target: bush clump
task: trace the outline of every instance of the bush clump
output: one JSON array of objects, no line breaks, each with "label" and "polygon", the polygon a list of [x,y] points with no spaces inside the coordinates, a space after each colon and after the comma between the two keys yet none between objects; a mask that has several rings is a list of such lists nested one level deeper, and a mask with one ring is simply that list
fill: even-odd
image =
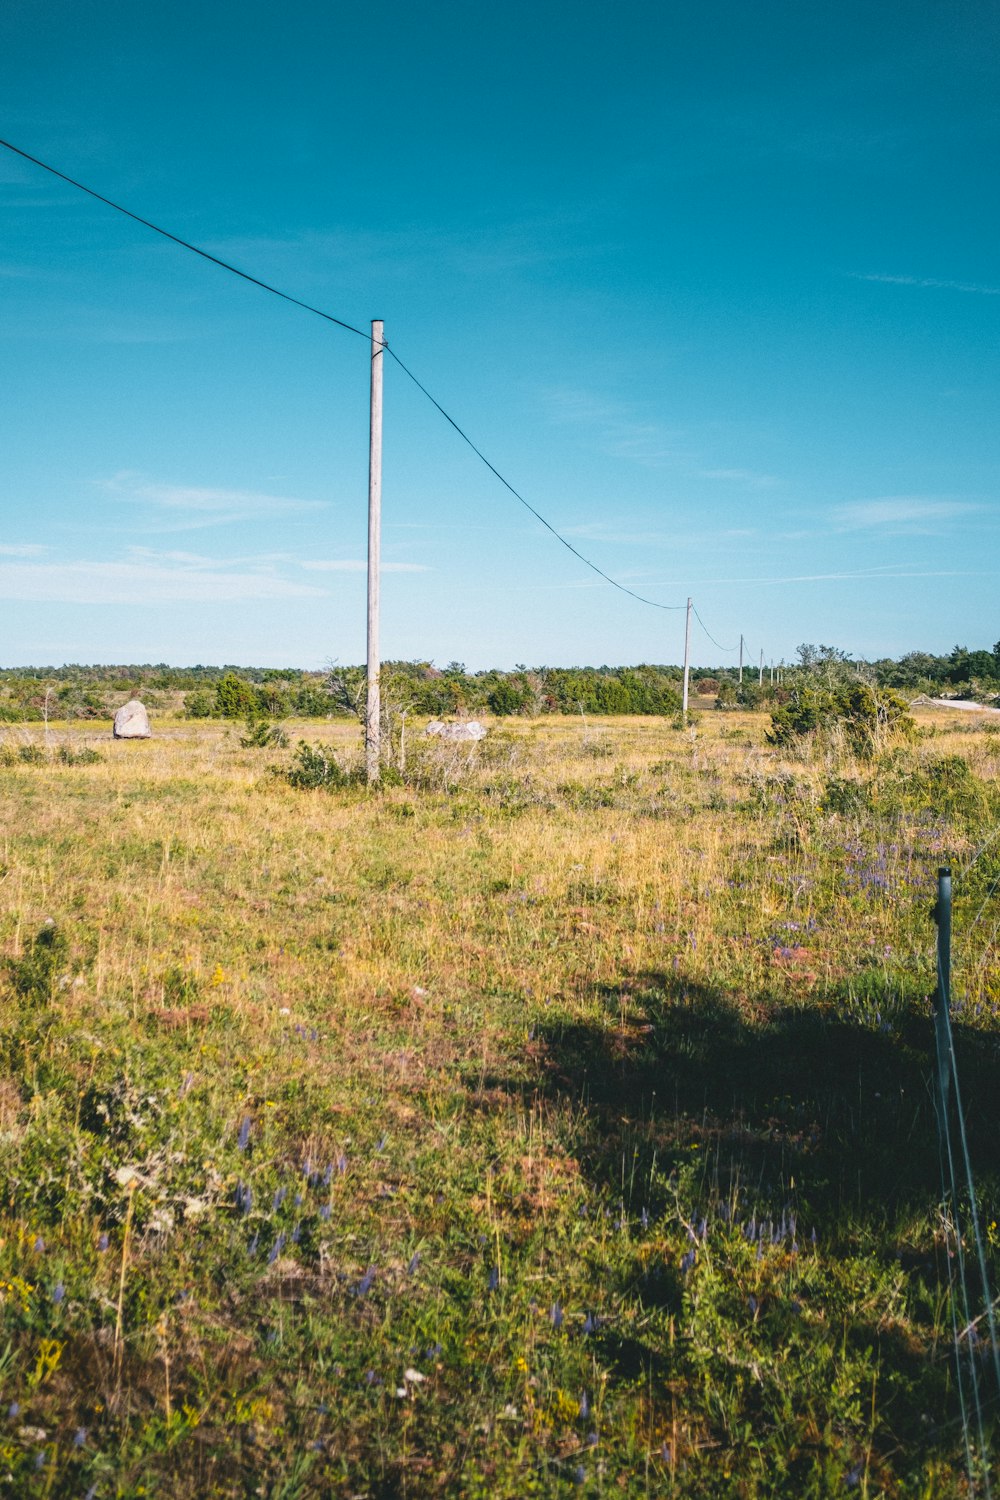
[{"label": "bush clump", "polygon": [[914,722],[908,713],[908,705],[898,694],[858,680],[825,686],[804,685],[793,689],[787,702],[772,713],[768,742],[774,745],[787,746],[809,737],[817,739],[841,733],[855,754],[869,758],[882,750],[894,737],[910,737],[915,730]]},{"label": "bush clump", "polygon": [[285,748],[288,744],[288,737],[281,725],[269,722],[265,719],[257,720],[251,717],[247,719],[246,733],[240,736],[240,745],[244,748]]},{"label": "bush clump", "polygon": [[294,763],[284,774],[290,785],[298,789],[338,789],[355,783],[358,779],[357,773],[345,771],[337,761],[333,748],[327,745],[311,745],[304,741],[300,741],[296,751]]}]

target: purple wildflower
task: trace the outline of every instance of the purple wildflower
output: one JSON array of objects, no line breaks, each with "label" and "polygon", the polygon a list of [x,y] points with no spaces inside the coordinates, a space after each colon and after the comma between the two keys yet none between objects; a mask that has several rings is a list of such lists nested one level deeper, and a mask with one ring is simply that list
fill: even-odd
[{"label": "purple wildflower", "polygon": [[578,1485],[583,1485],[586,1480],[586,1468],[582,1465],[578,1465],[574,1473],[574,1482]]},{"label": "purple wildflower", "polygon": [[107,1251],[109,1247],[109,1237],[106,1232],[102,1232],[99,1237],[97,1248],[99,1253],[103,1253]]},{"label": "purple wildflower", "polygon": [[414,1275],[420,1264],[421,1258],[420,1252],[416,1251],[412,1257],[407,1268],[407,1274],[411,1276]]},{"label": "purple wildflower", "polygon": [[36,1253],[44,1253],[46,1247],[44,1239],[39,1234],[34,1241],[33,1248]]},{"label": "purple wildflower", "polygon": [[590,1405],[588,1396],[585,1390],[581,1395],[579,1403],[578,1414],[580,1419],[585,1420],[590,1416]]},{"label": "purple wildflower", "polygon": [[20,1403],[15,1400],[10,1403],[7,1412],[8,1419],[14,1419],[20,1414]]},{"label": "purple wildflower", "polygon": [[277,1189],[274,1194],[272,1204],[272,1212],[276,1212],[281,1206],[287,1194],[287,1188],[283,1186]]},{"label": "purple wildflower", "polygon": [[63,1283],[59,1281],[53,1289],[52,1294],[52,1300],[55,1305],[59,1305],[64,1300],[65,1294],[65,1289]]},{"label": "purple wildflower", "polygon": [[563,1325],[563,1311],[558,1301],[555,1301],[550,1310],[549,1316],[554,1328],[558,1329]]},{"label": "purple wildflower", "polygon": [[238,1147],[240,1151],[246,1151],[249,1142],[251,1130],[251,1120],[249,1116],[244,1116],[240,1124],[237,1141]]},{"label": "purple wildflower", "polygon": [[495,1266],[491,1268],[488,1279],[487,1291],[493,1292],[498,1289],[500,1282],[500,1277],[499,1268]]},{"label": "purple wildflower", "polygon": [[323,1204],[319,1210],[319,1216],[322,1221],[328,1221],[331,1215],[331,1206],[328,1204]]},{"label": "purple wildflower", "polygon": [[375,1278],[376,1270],[375,1266],[370,1266],[365,1273],[358,1284],[356,1290],[356,1295],[364,1298],[371,1289]]},{"label": "purple wildflower", "polygon": [[74,1434],[73,1443],[74,1447],[78,1449],[85,1445],[88,1437],[88,1430],[83,1427],[79,1427]]},{"label": "purple wildflower", "polygon": [[294,1226],[291,1232],[291,1239],[293,1243],[299,1243],[301,1239],[302,1229],[301,1221],[297,1221]]},{"label": "purple wildflower", "polygon": [[593,1447],[597,1445],[599,1441],[597,1431],[591,1431],[587,1436],[587,1445]]},{"label": "purple wildflower", "polygon": [[346,1174],[348,1164],[346,1155],[344,1153],[340,1153],[336,1160],[336,1168],[339,1174],[342,1175]]},{"label": "purple wildflower", "polygon": [[599,1326],[599,1321],[592,1313],[588,1311],[583,1324],[583,1334],[588,1335],[595,1333]]}]

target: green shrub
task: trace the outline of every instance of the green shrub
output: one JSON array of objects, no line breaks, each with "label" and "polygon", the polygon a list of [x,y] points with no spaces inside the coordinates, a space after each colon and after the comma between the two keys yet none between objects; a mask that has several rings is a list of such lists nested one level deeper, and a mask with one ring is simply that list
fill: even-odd
[{"label": "green shrub", "polygon": [[865,782],[853,778],[832,776],[827,781],[820,802],[821,809],[825,812],[851,817],[859,816],[871,809],[871,796],[869,788]]},{"label": "green shrub", "polygon": [[285,748],[288,743],[287,735],[281,726],[267,721],[247,718],[247,732],[240,736],[240,745],[244,748]]},{"label": "green shrub", "polygon": [[84,746],[77,750],[67,745],[61,745],[57,751],[57,758],[60,763],[71,766],[90,765],[102,762],[103,758],[100,753],[90,747]]},{"label": "green shrub", "polygon": [[184,704],[185,715],[190,718],[211,718],[215,707],[215,700],[212,693],[207,688],[200,688],[185,695]]},{"label": "green shrub", "polygon": [[912,735],[916,726],[907,711],[908,706],[898,694],[858,680],[825,687],[808,684],[793,688],[787,703],[772,712],[768,742],[785,747],[808,736],[821,737],[838,729],[844,734],[851,749],[858,755],[873,756],[894,737]]},{"label": "green shrub", "polygon": [[233,672],[226,672],[216,685],[214,710],[220,717],[247,719],[261,717],[261,712],[258,691],[253,684],[239,677]]},{"label": "green shrub", "polygon": [[487,700],[491,712],[499,717],[525,713],[530,706],[530,691],[507,678],[499,681],[490,693]]},{"label": "green shrub", "polygon": [[304,741],[300,741],[296,751],[295,762],[284,774],[290,785],[299,789],[336,789],[352,784],[358,780],[357,774],[345,771],[340,765],[331,746],[319,745],[313,746]]}]

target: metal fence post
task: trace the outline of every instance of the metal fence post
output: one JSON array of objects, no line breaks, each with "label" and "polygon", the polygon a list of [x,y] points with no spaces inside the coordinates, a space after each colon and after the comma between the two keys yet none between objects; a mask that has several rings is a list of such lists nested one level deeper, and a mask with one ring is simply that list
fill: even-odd
[{"label": "metal fence post", "polygon": [[950,988],[952,901],[952,873],[950,867],[940,867],[938,873],[938,900],[932,912],[938,928],[937,945],[937,988],[934,1004],[934,1023],[938,1068],[938,1085],[941,1110],[946,1111],[948,1107],[952,1066],[952,1042],[950,1020]]}]

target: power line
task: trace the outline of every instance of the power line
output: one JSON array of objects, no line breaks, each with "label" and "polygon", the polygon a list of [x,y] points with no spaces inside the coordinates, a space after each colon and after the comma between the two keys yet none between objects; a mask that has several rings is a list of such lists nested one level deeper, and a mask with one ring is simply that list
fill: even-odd
[{"label": "power line", "polygon": [[[136,213],[1,137],[0,146],[164,238],[259,288],[332,324],[366,339],[370,337],[368,332],[262,280]],[[385,342],[382,346],[404,373],[515,499],[537,519],[561,544],[589,569],[618,591],[652,608],[666,612],[676,612],[687,608],[682,605],[667,605],[649,598],[619,582],[584,555],[515,488],[478,447],[459,424]],[[721,646],[707,629],[698,613],[694,610],[703,631],[721,651],[729,651],[738,649]]]},{"label": "power line", "polygon": [[692,603],[692,610],[699,624],[706,635],[719,650],[729,653],[739,650],[739,643],[732,647],[727,647],[718,642],[705,625],[700,616],[696,608]]},{"label": "power line", "polygon": [[9,142],[0,138],[0,145],[135,222],[223,269],[260,288],[327,321],[368,340],[370,336],[367,332],[316,307],[246,272],[130,210]]},{"label": "power line", "polygon": [[596,574],[621,592],[651,607],[666,611],[680,611],[687,607],[668,605],[649,599],[630,589],[614,579],[584,555],[565,537],[533,506],[524,497],[487,458],[458,423],[399,358],[391,347],[386,346],[390,356],[400,368],[507,490],[568,550]]}]

